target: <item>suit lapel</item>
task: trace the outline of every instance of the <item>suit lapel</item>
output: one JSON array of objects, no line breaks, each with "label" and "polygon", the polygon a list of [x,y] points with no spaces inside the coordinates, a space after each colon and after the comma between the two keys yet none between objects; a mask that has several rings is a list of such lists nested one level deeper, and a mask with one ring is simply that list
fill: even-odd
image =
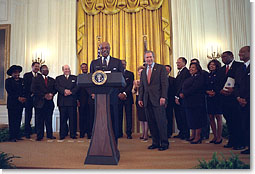
[{"label": "suit lapel", "polygon": [[112,60],[113,60],[111,56],[110,57],[109,62],[107,68],[107,69],[111,69],[112,64]]}]

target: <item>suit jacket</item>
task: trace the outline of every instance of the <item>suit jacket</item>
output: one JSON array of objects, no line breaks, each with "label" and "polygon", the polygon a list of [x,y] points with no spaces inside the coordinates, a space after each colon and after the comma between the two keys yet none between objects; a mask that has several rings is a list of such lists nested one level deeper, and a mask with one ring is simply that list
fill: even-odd
[{"label": "suit jacket", "polygon": [[[229,70],[227,74],[225,73],[226,71],[226,65],[225,65],[218,70],[217,75],[219,78],[219,79],[216,85],[216,92],[220,92],[220,90],[222,90],[228,78],[228,77],[232,77],[232,78],[236,79],[236,75],[237,71],[240,67],[242,68],[244,64],[240,62],[234,61],[233,61],[232,65]],[[231,95],[227,96],[220,95],[222,103],[226,104],[230,106],[237,102],[235,98],[234,93],[234,91]]]},{"label": "suit jacket", "polygon": [[53,99],[51,100],[47,100],[43,97],[45,97],[45,94],[52,93],[54,96],[56,93],[55,84],[55,80],[52,78],[48,76],[47,86],[46,87],[45,80],[41,74],[38,74],[37,77],[35,77],[33,78],[31,88],[31,92],[34,94],[33,103],[36,108],[43,108],[44,104],[46,103],[50,104],[49,105],[52,109],[54,108],[54,104]]},{"label": "suit jacket", "polygon": [[158,64],[155,63],[153,68],[152,71],[151,77],[150,84],[148,84],[146,71],[147,69],[147,67],[142,71],[140,79],[139,96],[139,101],[143,101],[145,107],[147,107],[148,100],[149,98],[153,106],[157,107],[160,106],[160,98],[165,98],[167,101],[168,85],[167,73],[165,67],[165,66]]},{"label": "suit jacket", "polygon": [[5,80],[5,88],[7,92],[7,109],[14,109],[18,107],[18,106],[22,107],[25,105],[18,101],[18,97],[25,97],[25,89],[24,80],[21,78],[17,81],[14,80],[14,78],[9,78]]},{"label": "suit jacket", "polygon": [[126,70],[124,72],[124,77],[126,84],[126,86],[120,89],[121,94],[123,92],[125,92],[127,96],[127,101],[128,101],[132,102],[133,105],[133,100],[132,90],[134,78],[134,76],[133,72]]},{"label": "suit jacket", "polygon": [[206,88],[204,75],[201,72],[200,74],[196,74],[192,76],[191,76],[184,81],[181,91],[184,95],[184,106],[187,107],[191,108],[192,107],[200,107],[205,106],[205,90]]},{"label": "suit jacket", "polygon": [[102,57],[98,59],[92,61],[90,65],[90,73],[94,73],[95,71],[100,70],[116,72],[120,72],[124,73],[124,69],[120,60],[116,58],[112,57],[111,56],[107,67],[103,67],[102,64]]},{"label": "suit jacket", "polygon": [[[62,106],[77,106],[77,97],[76,95],[79,88],[78,87],[76,83],[77,83],[77,77],[74,75],[69,75],[69,77],[67,80],[66,77],[63,75],[59,75],[61,76],[57,76],[56,79],[55,87],[58,93],[57,104],[57,105],[61,107]],[[72,94],[68,96],[64,96],[64,92],[66,88],[72,92]]]},{"label": "suit jacket", "polygon": [[249,104],[250,100],[250,64],[245,70],[244,67],[239,67],[239,68],[236,73],[235,92],[235,97],[240,97],[246,99],[246,100]]},{"label": "suit jacket", "polygon": [[176,76],[175,82],[176,96],[180,96],[179,95],[181,91],[184,80],[188,78],[189,76],[190,78],[190,74],[189,71],[185,66],[180,73],[180,74]]}]

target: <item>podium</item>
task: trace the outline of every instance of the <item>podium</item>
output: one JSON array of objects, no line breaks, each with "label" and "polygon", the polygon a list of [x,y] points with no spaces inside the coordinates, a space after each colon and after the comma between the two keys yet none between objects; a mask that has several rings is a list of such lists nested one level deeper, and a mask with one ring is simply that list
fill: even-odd
[{"label": "podium", "polygon": [[94,74],[82,74],[78,75],[77,80],[77,84],[82,87],[86,87],[89,92],[95,94],[95,112],[94,123],[92,131],[92,138],[90,144],[84,164],[108,165],[117,165],[120,158],[120,154],[115,141],[115,137],[113,132],[110,111],[110,94],[113,89],[123,87],[126,85],[125,80],[121,72],[115,72],[113,73],[106,73],[108,74],[103,73],[107,79],[104,84],[100,85],[96,85],[92,80]]}]

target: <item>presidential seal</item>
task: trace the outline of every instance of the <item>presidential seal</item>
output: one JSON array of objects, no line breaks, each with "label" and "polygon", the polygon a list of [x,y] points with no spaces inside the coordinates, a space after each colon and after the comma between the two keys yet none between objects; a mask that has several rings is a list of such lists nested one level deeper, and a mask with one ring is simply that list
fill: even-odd
[{"label": "presidential seal", "polygon": [[106,73],[102,72],[104,71],[99,70],[97,71],[95,71],[92,75],[92,82],[96,85],[102,85],[107,81],[107,77]]}]

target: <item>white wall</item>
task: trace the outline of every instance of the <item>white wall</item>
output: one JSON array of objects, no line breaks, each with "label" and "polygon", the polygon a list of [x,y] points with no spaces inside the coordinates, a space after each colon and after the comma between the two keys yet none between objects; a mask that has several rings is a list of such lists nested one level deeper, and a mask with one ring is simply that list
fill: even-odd
[{"label": "white wall", "polygon": [[[207,49],[209,46],[209,53],[211,49],[211,45],[218,44],[223,52],[228,50],[233,52],[236,60],[239,60],[238,52],[241,47],[248,45],[250,45],[251,31],[251,20],[250,16],[251,12],[249,0],[171,0],[173,32],[173,51],[174,63],[180,56],[184,56],[188,61],[193,58],[198,58],[200,61],[203,68],[207,70],[207,63],[210,61],[207,57]],[[177,75],[177,69],[175,63],[174,65],[174,74]]]}]

